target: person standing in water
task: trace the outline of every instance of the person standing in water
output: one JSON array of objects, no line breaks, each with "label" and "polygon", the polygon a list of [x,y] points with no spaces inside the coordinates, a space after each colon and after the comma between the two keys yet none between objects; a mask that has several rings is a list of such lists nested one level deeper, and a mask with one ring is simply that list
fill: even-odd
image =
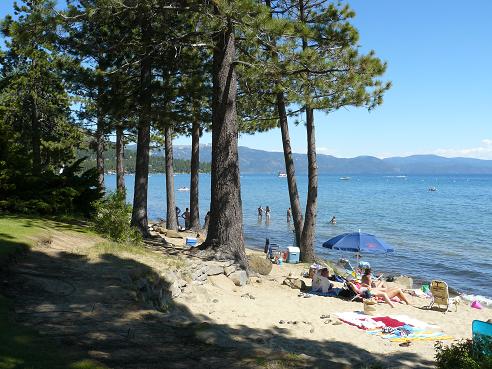
[{"label": "person standing in water", "polygon": [[266,206],[265,212],[266,218],[266,222],[269,223],[270,221],[270,210],[269,206]]},{"label": "person standing in water", "polygon": [[292,215],[290,206],[287,210],[287,222],[290,223]]},{"label": "person standing in water", "polygon": [[260,218],[261,220],[263,213],[263,208],[260,206],[262,205],[260,205],[257,210],[258,212],[258,218]]},{"label": "person standing in water", "polygon": [[177,205],[175,208],[176,218],[176,220],[178,228],[178,230],[180,226],[179,223],[179,219],[181,211],[181,210]]},{"label": "person standing in water", "polygon": [[335,214],[330,221],[329,223],[334,224],[336,224],[336,219]]}]

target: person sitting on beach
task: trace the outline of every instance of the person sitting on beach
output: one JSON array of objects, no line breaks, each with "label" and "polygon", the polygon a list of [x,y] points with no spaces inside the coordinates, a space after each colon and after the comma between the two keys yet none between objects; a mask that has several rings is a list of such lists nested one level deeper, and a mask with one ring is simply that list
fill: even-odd
[{"label": "person sitting on beach", "polygon": [[375,279],[373,280],[371,268],[365,268],[364,273],[361,278],[361,285],[365,287],[380,288],[387,288],[386,283],[383,281],[379,279]]},{"label": "person sitting on beach", "polygon": [[332,224],[336,224],[336,218],[337,217],[333,216],[329,223]]},{"label": "person sitting on beach", "polygon": [[373,297],[377,297],[381,298],[393,308],[395,307],[391,300],[392,298],[397,297],[402,301],[404,301],[409,306],[409,302],[400,288],[379,288],[365,287],[359,284],[357,284],[351,281],[346,282],[353,291],[364,299],[368,299]]},{"label": "person sitting on beach", "polygon": [[326,293],[330,291],[333,287],[333,285],[328,278],[329,277],[329,273],[328,268],[322,268],[315,273],[312,280],[312,292],[319,292]]}]

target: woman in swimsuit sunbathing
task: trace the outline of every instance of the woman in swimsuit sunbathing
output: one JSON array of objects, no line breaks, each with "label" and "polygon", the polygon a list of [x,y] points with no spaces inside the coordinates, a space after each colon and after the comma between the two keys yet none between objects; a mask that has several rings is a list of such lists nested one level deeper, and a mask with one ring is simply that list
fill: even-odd
[{"label": "woman in swimsuit sunbathing", "polygon": [[361,278],[361,285],[362,285],[366,287],[381,288],[387,288],[387,286],[385,282],[379,279],[372,279],[372,275],[371,268],[366,268],[362,277]]},{"label": "woman in swimsuit sunbathing", "polygon": [[390,298],[397,297],[408,305],[409,305],[409,302],[405,296],[400,288],[380,288],[378,287],[374,288],[360,285],[360,287],[350,281],[348,281],[349,286],[353,289],[353,291],[364,298],[379,297],[381,298],[393,308],[395,307]]}]

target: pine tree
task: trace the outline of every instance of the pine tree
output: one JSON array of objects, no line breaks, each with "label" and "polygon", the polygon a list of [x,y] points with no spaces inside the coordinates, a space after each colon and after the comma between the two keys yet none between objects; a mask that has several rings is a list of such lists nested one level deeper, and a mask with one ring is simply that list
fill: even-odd
[{"label": "pine tree", "polygon": [[200,149],[200,138],[203,131],[210,129],[211,117],[210,110],[211,82],[210,78],[211,74],[211,56],[207,49],[190,49],[185,58],[187,62],[185,68],[183,68],[182,95],[184,96],[185,108],[189,113],[189,119],[191,122],[187,129],[192,138],[191,166],[190,179],[190,213],[189,228],[197,231],[201,229],[199,209],[199,183],[200,161],[199,151]]},{"label": "pine tree", "polygon": [[[248,63],[255,80],[254,88],[263,96],[262,100],[276,107],[277,121],[281,131],[292,212],[297,242],[301,246],[301,259],[309,262],[314,259],[314,238],[316,222],[317,200],[317,172],[314,115],[314,110],[318,109],[329,112],[344,106],[362,106],[373,108],[382,102],[382,95],[389,88],[389,84],[384,84],[376,78],[383,74],[386,66],[371,52],[367,55],[360,55],[357,48],[358,34],[355,28],[349,23],[354,14],[347,6],[334,5],[328,1],[297,0],[287,1],[267,1],[266,3],[270,10],[270,16],[274,22],[268,31],[256,35],[259,48],[247,50]],[[305,113],[305,123],[307,132],[308,166],[308,196],[303,220],[295,178],[295,171],[288,128],[288,116],[298,116]],[[266,120],[262,127],[268,129],[271,125],[268,113]],[[288,110],[289,105],[298,109],[294,112]],[[251,128],[258,130],[257,124]]]},{"label": "pine tree", "polygon": [[24,156],[22,162],[13,164],[21,165],[24,171],[38,176],[44,172],[56,172],[74,158],[75,149],[81,137],[79,131],[71,125],[69,106],[69,98],[66,92],[60,69],[64,62],[63,58],[56,52],[53,41],[57,25],[57,20],[53,11],[54,2],[46,0],[29,1],[24,5],[14,7],[17,19],[7,17],[2,24],[2,32],[6,38],[7,50],[0,59],[2,71],[0,98],[2,121],[5,130],[12,132],[13,136],[6,136],[11,152],[7,152],[8,156]]},{"label": "pine tree", "polygon": [[225,258],[234,260],[248,270],[248,264],[245,252],[243,235],[242,204],[240,192],[240,181],[238,157],[238,136],[240,128],[237,118],[237,78],[236,67],[238,63],[237,56],[237,47],[241,38],[249,32],[249,38],[263,21],[267,20],[264,7],[259,6],[256,2],[245,0],[232,1],[226,0],[215,2],[208,11],[204,11],[205,18],[201,19],[204,25],[209,26],[213,51],[212,60],[212,151],[211,196],[210,217],[206,241],[200,247],[213,252],[216,258]]},{"label": "pine tree", "polygon": [[1,139],[0,160],[0,201],[1,207],[18,212],[49,214],[81,212],[87,215],[91,209],[90,203],[100,197],[101,193],[95,188],[96,178],[91,170],[79,175],[81,160],[74,161],[76,149],[81,146],[83,135],[79,128],[73,125],[70,113],[71,100],[66,90],[66,82],[63,71],[70,66],[70,60],[58,52],[57,43],[57,32],[60,20],[54,9],[54,1],[37,0],[14,6],[16,18],[8,17],[2,22],[2,32],[5,37],[6,51],[1,53],[0,66],[0,135]]}]

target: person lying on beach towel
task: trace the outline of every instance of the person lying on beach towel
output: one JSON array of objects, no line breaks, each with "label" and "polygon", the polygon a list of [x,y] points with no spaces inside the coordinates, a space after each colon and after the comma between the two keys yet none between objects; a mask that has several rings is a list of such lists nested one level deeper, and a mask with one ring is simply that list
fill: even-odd
[{"label": "person lying on beach towel", "polygon": [[397,297],[402,301],[409,305],[409,302],[400,288],[379,288],[365,287],[359,284],[349,281],[346,282],[353,290],[356,294],[360,296],[364,299],[368,299],[372,297],[376,297],[381,298],[393,308],[395,307],[391,300],[392,298]]}]

